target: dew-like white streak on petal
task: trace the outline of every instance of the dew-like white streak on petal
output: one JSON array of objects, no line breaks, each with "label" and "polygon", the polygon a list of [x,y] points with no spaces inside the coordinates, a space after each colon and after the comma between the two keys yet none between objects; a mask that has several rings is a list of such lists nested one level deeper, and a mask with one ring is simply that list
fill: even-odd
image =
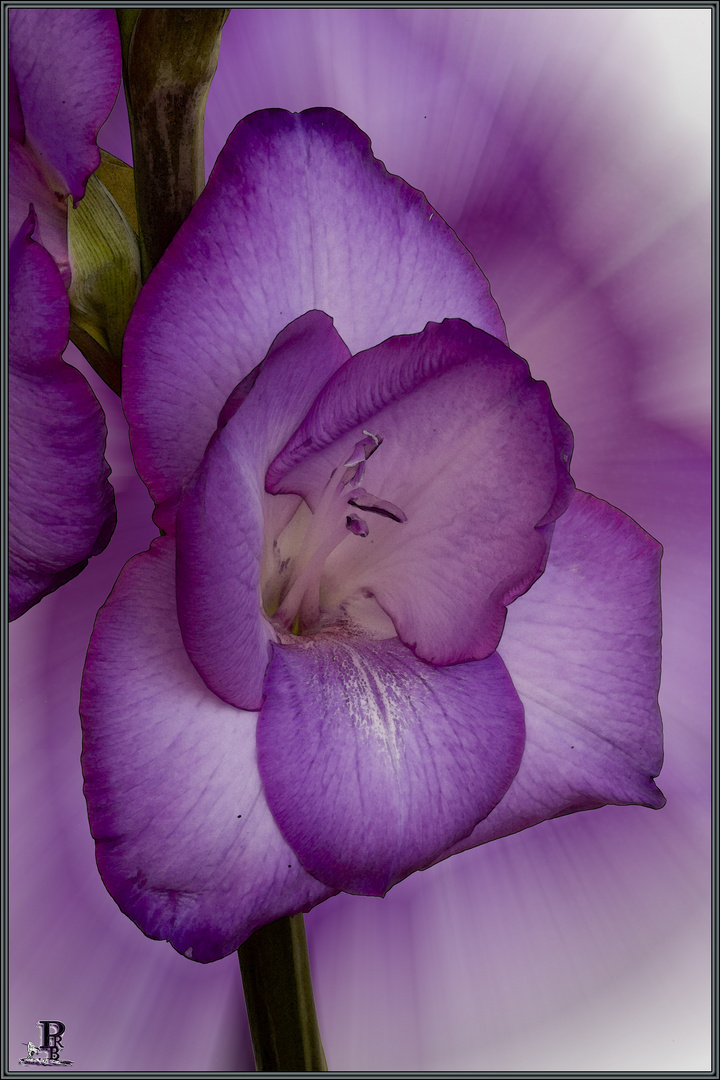
[{"label": "dew-like white streak on petal", "polygon": [[374,641],[337,635],[333,632],[273,647],[257,729],[258,766],[268,804],[281,831],[302,864],[316,878],[334,888],[365,895],[381,895],[414,870],[429,864],[438,852],[468,834],[470,827],[488,815],[506,793],[519,767],[524,743],[523,709],[498,653],[478,662],[441,667],[424,664],[398,640]]}]

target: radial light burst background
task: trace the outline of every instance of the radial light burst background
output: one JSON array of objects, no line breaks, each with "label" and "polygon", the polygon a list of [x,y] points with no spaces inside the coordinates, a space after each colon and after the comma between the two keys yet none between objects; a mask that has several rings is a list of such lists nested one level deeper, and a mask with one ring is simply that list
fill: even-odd
[{"label": "radial light burst background", "polygon": [[[347,113],[372,139],[376,156],[424,193],[473,253],[488,276],[506,322],[511,345],[550,386],[556,407],[574,430],[576,483],[625,510],[663,543],[665,767],[659,782],[668,799],[666,809],[609,808],[556,820],[450,860],[397,886],[384,900],[341,896],[306,916],[319,1017],[330,1067],[336,1070],[702,1070],[710,1068],[709,965],[709,141],[711,11],[707,9],[232,10],[225,31],[206,122],[207,171],[238,118],[259,108],[331,105]],[[94,616],[125,560],[151,540],[150,501],[133,471],[119,402],[91,375],[106,413],[120,524],[108,549],[81,576],[14,623],[11,638],[11,1068],[43,1018],[65,1022],[65,1055],[87,1071],[248,1070],[253,1068],[236,957],[203,967],[144,937],[117,909],[97,875],[82,793],[78,696],[84,655]],[[129,161],[126,115],[120,101],[98,141]]]}]

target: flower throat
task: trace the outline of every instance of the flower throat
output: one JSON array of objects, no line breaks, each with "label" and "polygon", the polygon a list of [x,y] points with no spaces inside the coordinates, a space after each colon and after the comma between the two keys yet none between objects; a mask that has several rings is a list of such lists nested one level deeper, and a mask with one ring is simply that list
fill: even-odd
[{"label": "flower throat", "polygon": [[363,429],[363,438],[356,443],[348,459],[333,470],[312,516],[278,608],[273,619],[286,630],[296,634],[317,625],[321,615],[320,584],[325,561],[332,551],[350,534],[363,538],[368,536],[370,530],[366,519],[358,513],[378,515],[402,524],[407,521],[406,515],[399,507],[368,492],[361,484],[367,461],[383,442],[382,437]]}]

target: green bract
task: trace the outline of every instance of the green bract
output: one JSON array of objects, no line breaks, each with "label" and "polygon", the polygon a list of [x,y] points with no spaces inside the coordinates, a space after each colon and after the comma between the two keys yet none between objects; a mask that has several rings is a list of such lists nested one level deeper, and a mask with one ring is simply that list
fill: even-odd
[{"label": "green bract", "polygon": [[103,164],[89,179],[84,197],[77,208],[69,210],[68,230],[72,280],[69,292],[72,320],[116,359],[120,358],[125,328],[141,284],[140,256],[135,224],[132,170],[109,154],[103,154]]}]

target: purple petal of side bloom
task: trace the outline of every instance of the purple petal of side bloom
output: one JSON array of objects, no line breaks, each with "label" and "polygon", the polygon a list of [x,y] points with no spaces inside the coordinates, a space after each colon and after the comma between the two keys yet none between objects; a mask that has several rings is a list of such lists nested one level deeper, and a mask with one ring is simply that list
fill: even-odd
[{"label": "purple petal of side bloom", "polygon": [[67,238],[67,198],[71,195],[75,204],[84,195],[87,179],[101,161],[95,138],[117,95],[121,72],[120,42],[116,15],[113,9],[64,9],[22,8],[8,11],[9,105],[9,235],[12,239],[20,231],[32,203],[38,222],[36,237],[54,257],[67,287],[71,276]]},{"label": "purple petal of side bloom", "polygon": [[9,260],[9,609],[12,620],[81,571],[89,558],[105,548],[115,525],[114,497],[104,453],[106,432],[103,414],[85,378],[61,359],[68,338],[69,302],[58,269],[45,249],[30,238],[34,223],[32,214],[10,247]]},{"label": "purple petal of side bloom", "polygon": [[524,706],[526,723],[525,753],[516,778],[502,801],[468,838],[452,848],[447,855],[523,829],[551,817],[609,804],[639,804],[658,809],[666,802],[653,781],[662,766],[662,733],[657,699],[660,677],[660,545],[622,512],[593,496],[577,491],[566,513],[556,523],[546,571],[532,589],[510,606],[500,650]]},{"label": "purple petal of side bloom", "polygon": [[419,332],[429,320],[460,317],[504,339],[504,327],[484,276],[470,254],[420,193],[390,173],[372,156],[369,139],[349,119],[331,109],[313,109],[295,115],[278,109],[257,113],[239,122],[219,157],[204,193],[141,293],[125,337],[123,402],[130,422],[135,461],[156,502],[176,498],[199,464],[228,394],[264,357],[271,342],[288,323],[313,308],[329,313],[351,353],[363,350],[392,335]]},{"label": "purple petal of side bloom", "polygon": [[33,150],[51,185],[63,195],[71,194],[75,203],[83,196],[87,179],[101,161],[95,139],[115,100],[121,75],[120,43],[116,15],[113,9],[25,8],[9,10],[8,60],[17,96],[11,94],[11,136]]},{"label": "purple petal of side bloom", "polygon": [[8,154],[9,170],[8,199],[9,236],[17,236],[28,216],[28,210],[32,206],[37,222],[34,234],[36,239],[52,256],[60,272],[63,283],[67,289],[71,279],[71,271],[68,247],[67,221],[68,217],[66,201],[63,196],[56,197],[40,167],[37,157],[24,146],[10,139]]},{"label": "purple petal of side bloom", "polygon": [[[554,411],[546,385],[531,379],[526,363],[495,338],[459,320],[447,320],[440,325],[429,324],[422,334],[394,338],[352,358],[326,385],[305,420],[267,472],[268,491],[301,494],[314,512],[334,467],[345,461],[365,430],[383,442],[367,461],[360,484],[379,499],[379,514],[373,510],[373,499],[361,495],[351,504],[372,514],[371,543],[362,538],[346,541],[328,559],[324,587],[328,604],[355,594],[373,596],[391,619],[401,639],[428,662],[443,664],[485,657],[495,649],[502,632],[506,605],[532,585],[544,566],[549,538],[548,525],[563,511],[574,487],[567,471],[572,445],[570,431]],[[400,526],[384,503],[394,506],[405,519]]]},{"label": "purple petal of side bloom", "polygon": [[255,739],[256,717],[223,703],[207,689],[188,658],[181,639],[175,611],[174,541],[167,536],[127,564],[98,618],[87,658],[81,705],[84,728],[83,771],[92,832],[96,840],[98,865],[106,886],[124,912],[151,938],[167,938],[178,951],[199,962],[213,961],[229,953],[258,926],[287,914],[308,909],[334,892],[307,874],[282,836],[267,806],[257,767]]},{"label": "purple petal of side bloom", "polygon": [[276,636],[261,610],[259,588],[264,552],[264,533],[274,539],[297,510],[299,498],[268,496],[264,489],[265,472],[269,463],[304,416],[326,379],[350,357],[347,349],[335,331],[329,318],[320,312],[310,312],[286,328],[274,342],[246,402],[222,428],[208,450],[198,476],[184,496],[178,516],[177,586],[179,619],[186,649],[209,688],[227,701],[241,708],[259,708],[270,643]]},{"label": "purple petal of side bloom", "polygon": [[19,97],[17,82],[12,67],[8,67],[8,131],[10,139],[19,143],[23,143],[25,139],[25,127]]},{"label": "purple petal of side bloom", "polygon": [[499,656],[442,669],[423,663],[397,640],[380,642],[327,636],[274,646],[258,726],[258,761],[266,797],[278,825],[307,870],[328,885],[351,892],[381,895],[405,876],[428,863],[453,834],[463,836],[496,805],[518,769],[524,742],[523,709]]}]

